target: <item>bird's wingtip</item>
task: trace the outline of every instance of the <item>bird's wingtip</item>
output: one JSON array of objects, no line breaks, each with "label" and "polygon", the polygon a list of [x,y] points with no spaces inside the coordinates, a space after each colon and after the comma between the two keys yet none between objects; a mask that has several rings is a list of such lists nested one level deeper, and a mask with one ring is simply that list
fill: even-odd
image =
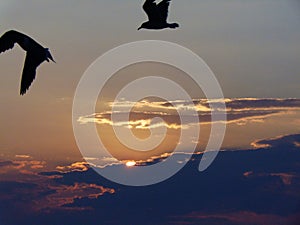
[{"label": "bird's wingtip", "polygon": [[24,96],[26,94],[26,90],[24,91],[25,90],[20,90],[20,96]]}]

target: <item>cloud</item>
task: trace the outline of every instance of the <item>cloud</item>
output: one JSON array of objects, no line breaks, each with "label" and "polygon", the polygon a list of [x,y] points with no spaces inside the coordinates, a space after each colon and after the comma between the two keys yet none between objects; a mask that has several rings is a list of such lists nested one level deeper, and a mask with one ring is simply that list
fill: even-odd
[{"label": "cloud", "polygon": [[251,177],[249,176],[253,175],[253,171],[248,171],[242,174],[246,177]]},{"label": "cloud", "polygon": [[200,223],[203,222],[210,220],[216,220],[221,222],[225,224],[229,224],[227,223],[230,222],[230,224],[241,225],[247,225],[251,224],[260,225],[284,225],[288,224],[289,219],[288,218],[277,215],[269,214],[262,214],[254,212],[248,211],[242,211],[240,212],[211,214],[200,212],[194,212],[184,216],[180,218],[176,218],[178,222],[178,220],[187,221],[185,222],[189,221],[194,222],[189,224],[193,224],[196,222]]},{"label": "cloud", "polygon": [[[137,187],[129,187],[112,182],[100,176],[84,162],[75,162],[68,165],[59,166],[58,169],[39,173],[25,174],[8,174],[16,180],[4,180],[0,181],[0,208],[3,216],[12,216],[16,221],[4,225],[21,224],[37,224],[52,225],[59,221],[65,225],[78,224],[93,225],[99,223],[99,217],[102,224],[120,224],[129,225],[142,223],[146,225],[185,224],[200,224],[213,225],[217,224],[246,225],[250,224],[295,225],[298,217],[300,198],[299,191],[300,185],[299,162],[300,153],[293,143],[300,140],[293,135],[273,138],[275,144],[266,149],[231,151],[224,151],[220,152],[214,163],[206,171],[199,173],[198,167],[203,154],[193,154],[192,158],[182,170],[166,181],[151,186]],[[164,160],[169,154],[164,154],[139,163],[145,166]],[[183,153],[175,155],[177,163],[183,163],[187,156]],[[13,162],[8,160],[2,160],[0,164],[0,168],[12,166]],[[107,163],[111,163],[112,159],[106,157]],[[116,168],[125,169],[117,165],[110,165]],[[88,158],[88,160],[97,161],[97,158]],[[279,148],[275,143],[281,143]],[[26,212],[25,216],[19,212]],[[35,171],[33,167],[28,168]]]},{"label": "cloud", "polygon": [[145,116],[150,118],[148,119],[139,119],[127,121],[122,121],[114,122],[106,118],[103,118],[103,115],[99,114],[94,114],[90,116],[86,117],[80,117],[78,120],[79,123],[84,124],[92,122],[101,125],[112,125],[121,127],[125,127],[131,129],[133,128],[138,129],[148,129],[161,127],[165,127],[171,129],[175,129],[186,128],[186,126],[182,126],[179,124],[173,123],[167,124],[169,123],[159,122],[153,123],[152,120],[155,116],[153,114],[149,114],[145,113]]},{"label": "cloud", "polygon": [[294,145],[298,148],[300,148],[300,142],[296,141],[295,140]]},{"label": "cloud", "polygon": [[[163,126],[170,129],[188,129],[188,127],[194,125],[195,117],[203,124],[207,124],[211,123],[211,110],[210,105],[213,105],[216,115],[223,113],[219,100],[196,99],[191,102],[180,101],[180,100],[169,102],[152,102],[144,100],[137,103],[126,101],[113,103],[117,105],[117,111],[112,112],[112,111],[99,112],[91,115],[83,115],[76,120],[81,124],[94,123],[101,125],[108,125],[121,126],[130,129],[145,129],[161,127]],[[239,125],[244,125],[249,122],[262,123],[268,117],[288,113],[292,111],[300,110],[300,99],[279,99],[275,98],[271,99],[245,98],[224,99],[226,105],[227,123],[233,123]],[[181,124],[180,118],[178,116],[178,111],[182,111],[185,118],[185,124]],[[193,115],[188,114],[184,114],[184,110],[190,110],[193,109],[198,113]],[[130,111],[130,120],[128,121],[124,120],[125,111]],[[112,121],[111,117],[112,113],[120,120],[117,121]],[[157,117],[159,117],[164,120],[164,122],[152,120]],[[214,122],[226,122],[218,119]],[[113,102],[108,104],[112,106]]]},{"label": "cloud", "polygon": [[15,155],[16,158],[20,158],[27,159],[32,157],[29,155]]},{"label": "cloud", "polygon": [[[4,161],[0,161],[1,175],[0,184],[2,188],[0,188],[0,201],[18,202],[15,207],[25,207],[28,212],[33,211],[47,211],[56,209],[61,210],[84,210],[90,207],[68,207],[67,204],[71,204],[77,199],[85,198],[90,199],[96,199],[105,194],[114,194],[115,190],[112,188],[108,188],[98,184],[76,181],[66,184],[60,181],[67,175],[76,172],[82,173],[86,171],[90,168],[86,162],[76,162],[66,166],[57,166],[58,171],[38,172],[45,168],[46,162],[35,160],[23,160],[13,161],[8,160]],[[26,196],[26,201],[22,200],[22,196]],[[22,159],[25,157],[17,157]]]},{"label": "cloud", "polygon": [[75,162],[70,165],[66,166],[57,166],[56,168],[58,171],[66,173],[74,171],[82,172],[87,171],[90,167],[88,163],[86,162]]},{"label": "cloud", "polygon": [[279,177],[285,185],[291,185],[292,183],[292,179],[296,177],[296,176],[291,174],[285,173],[271,173],[271,176]]},{"label": "cloud", "polygon": [[293,181],[294,181],[298,182],[300,179],[300,175],[297,175],[293,173],[289,173],[285,172],[277,173],[276,172],[272,173],[258,172],[256,173],[252,171],[248,171],[244,173],[243,172],[243,176],[247,178],[267,177],[274,177],[279,178],[284,185],[291,185]]},{"label": "cloud", "polygon": [[292,98],[288,99],[274,98],[263,99],[259,98],[235,98],[228,100],[226,103],[227,108],[231,110],[235,110],[244,111],[249,109],[253,109],[257,110],[262,109],[277,109],[286,108],[291,109],[300,107],[300,99]]},{"label": "cloud", "polygon": [[66,205],[73,203],[77,199],[81,199],[85,198],[90,199],[96,199],[106,193],[110,194],[114,194],[115,190],[111,188],[106,188],[102,186],[96,184],[78,183],[77,182],[72,185],[49,185],[48,188],[49,191],[53,191],[53,193],[48,195],[40,200],[37,204],[38,210],[60,209],[61,210],[80,210],[89,209],[89,207],[85,208],[79,207],[69,207]]},{"label": "cloud", "polygon": [[[46,167],[46,163],[45,161],[33,160],[28,160],[24,159],[26,160],[14,160],[4,161],[0,161],[0,168],[1,166],[0,174],[13,173],[17,172],[20,173],[27,174],[36,173],[40,170]],[[1,181],[1,177],[0,179]]]},{"label": "cloud", "polygon": [[300,147],[299,142],[300,144],[300,134],[292,134],[288,135],[282,135],[274,138],[259,140],[257,140],[250,144],[255,148],[263,148],[276,147],[289,146],[293,149],[294,148],[298,148]]},{"label": "cloud", "polygon": [[[85,171],[86,171],[92,167],[100,168],[111,167],[111,166],[124,165],[129,161],[133,161],[135,162],[135,166],[144,166],[157,163],[163,161],[169,157],[173,155],[172,151],[171,153],[164,153],[160,155],[155,155],[148,158],[147,159],[137,160],[128,159],[124,160],[120,160],[120,161],[115,158],[104,157],[100,158],[84,158],[88,161],[86,162],[76,162],[69,166],[57,166],[58,171],[63,173],[64,171],[68,172]],[[187,161],[187,159],[191,158],[191,153],[180,152],[176,152],[174,156],[178,159],[178,163],[182,163]],[[82,170],[78,170],[78,168],[73,165],[78,165],[76,164],[83,165],[84,165],[86,169]],[[54,175],[58,175],[56,172],[54,173],[42,173],[45,175],[49,176]],[[194,153],[197,154],[201,154],[200,152],[198,153]]]},{"label": "cloud", "polygon": [[15,163],[11,161],[0,161],[0,168],[1,168],[9,167],[14,166],[12,167],[17,166],[20,164],[16,163]]}]

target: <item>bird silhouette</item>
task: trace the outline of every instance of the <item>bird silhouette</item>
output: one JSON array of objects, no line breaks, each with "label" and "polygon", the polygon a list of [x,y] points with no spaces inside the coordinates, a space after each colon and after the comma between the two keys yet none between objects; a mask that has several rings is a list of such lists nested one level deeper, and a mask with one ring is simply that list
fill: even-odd
[{"label": "bird silhouette", "polygon": [[49,49],[42,46],[34,40],[28,36],[24,34],[14,30],[10,30],[3,34],[0,39],[0,53],[5,52],[5,51],[13,48],[15,43],[19,44],[21,48],[27,52],[23,69],[21,81],[20,91],[20,95],[24,95],[31,85],[36,75],[36,69],[42,62],[51,60],[51,61],[55,62],[53,58],[50,53]]},{"label": "bird silhouette", "polygon": [[148,17],[148,21],[143,23],[138,29],[139,30],[143,28],[146,29],[153,29],[157,30],[161,29],[170,28],[174,29],[180,26],[176,23],[169,23],[167,22],[168,12],[169,5],[171,0],[164,0],[157,4],[156,5],[155,0],[146,0],[143,6],[143,8],[146,13]]}]

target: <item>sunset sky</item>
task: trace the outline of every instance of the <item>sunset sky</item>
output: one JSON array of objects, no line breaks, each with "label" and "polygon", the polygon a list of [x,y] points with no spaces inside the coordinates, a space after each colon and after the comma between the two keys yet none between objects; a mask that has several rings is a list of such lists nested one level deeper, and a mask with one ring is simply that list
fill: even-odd
[{"label": "sunset sky", "polygon": [[[0,0],[0,34],[12,29],[24,32],[49,49],[57,64],[44,62],[38,69],[37,77],[26,96],[19,96],[19,84],[25,56],[25,52],[17,45],[11,50],[0,54],[0,109],[0,181],[14,180],[10,176],[19,177],[23,181],[32,179],[40,183],[39,187],[42,191],[46,186],[56,191],[51,200],[42,199],[40,204],[55,205],[55,199],[61,200],[61,196],[67,196],[68,184],[59,187],[48,185],[46,178],[35,177],[35,172],[46,172],[55,169],[62,173],[70,171],[86,172],[88,169],[76,144],[72,127],[72,106],[74,94],[81,77],[94,60],[111,49],[126,43],[142,40],[160,40],[177,43],[193,51],[205,61],[217,78],[223,91],[227,108],[227,121],[217,121],[228,125],[221,150],[250,150],[267,147],[260,140],[271,140],[300,132],[300,44],[300,3],[296,0],[173,0],[170,5],[169,22],[178,22],[181,26],[176,30],[150,31],[137,29],[147,18],[142,8],[143,1],[131,0],[89,0],[85,1],[65,0],[39,1],[35,0]],[[177,143],[183,153],[191,148],[196,140],[186,140],[178,144],[180,129],[190,130],[194,126],[200,126],[201,131],[196,150],[201,152],[205,149],[210,131],[210,109],[207,100],[200,89],[180,70],[163,64],[149,62],[130,66],[121,70],[110,79],[98,100],[95,115],[83,115],[77,119],[81,127],[91,123],[96,124],[99,136],[115,158],[122,160],[144,160],[172,152]],[[200,124],[180,123],[176,110],[181,107],[189,107],[190,103],[174,98],[174,107],[163,99],[143,99],[134,106],[129,123],[120,123],[116,126],[127,127],[138,137],[148,138],[150,126],[167,128],[166,138],[160,146],[149,152],[134,152],[124,146],[115,138],[112,128],[111,113],[113,100],[120,89],[129,82],[140,77],[160,74],[179,83],[187,90],[194,102]],[[84,193],[88,190],[90,199],[114,194],[116,190],[107,186],[79,182],[70,187],[78,196],[87,197]],[[155,122],[151,124],[151,119],[158,116],[165,120],[164,124]],[[114,163],[114,159],[104,159],[104,164]],[[50,173],[51,178],[64,175]],[[118,103],[125,106],[130,100]]]},{"label": "sunset sky", "polygon": [[[43,2],[31,0],[26,2],[16,1],[1,1],[0,6],[1,29],[2,33],[10,29],[15,29],[30,35],[46,47],[49,47],[58,64],[44,63],[38,70],[38,77],[26,96],[20,97],[18,93],[20,76],[24,59],[24,52],[18,47],[1,55],[0,61],[1,75],[0,87],[2,92],[0,99],[1,103],[1,149],[5,152],[27,153],[41,156],[45,154],[66,157],[79,156],[73,136],[71,124],[71,109],[74,92],[80,78],[89,65],[99,56],[114,47],[132,41],[153,39],[174,42],[190,49],[202,57],[216,75],[226,98],[241,98],[245,97],[266,98],[299,98],[300,66],[298,60],[300,56],[299,4],[295,1],[243,1],[237,0],[223,1],[219,0],[203,1],[192,0],[187,3],[182,1],[173,1],[169,21],[178,21],[181,25],[178,30],[150,31],[136,31],[137,27],[147,18],[141,8],[142,2],[130,0],[126,1],[88,1],[84,2],[74,1],[59,1]],[[109,85],[110,92],[116,92],[120,87],[119,83],[125,82],[132,73],[129,68],[116,83]],[[289,131],[275,129],[269,134],[263,131],[264,137],[289,133]],[[251,138],[247,135],[244,143],[235,143],[245,146],[261,135],[252,133]],[[198,90],[190,92],[195,99],[203,97]],[[177,77],[175,72],[167,69],[166,75]],[[232,132],[238,133],[244,128],[237,126]],[[147,71],[147,65],[137,71]],[[228,137],[233,135],[229,126]]]}]

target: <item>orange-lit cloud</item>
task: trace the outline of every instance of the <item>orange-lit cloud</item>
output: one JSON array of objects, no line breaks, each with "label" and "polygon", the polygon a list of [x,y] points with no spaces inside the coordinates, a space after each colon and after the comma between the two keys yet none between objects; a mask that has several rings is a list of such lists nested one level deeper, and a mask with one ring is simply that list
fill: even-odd
[{"label": "orange-lit cloud", "polygon": [[23,159],[24,160],[1,161],[3,162],[0,161],[0,165],[1,171],[0,169],[0,174],[3,174],[17,172],[27,174],[36,173],[40,170],[46,167],[46,163],[45,161],[31,160],[27,160],[22,158],[24,157],[19,157]]},{"label": "orange-lit cloud", "polygon": [[256,149],[261,148],[269,148],[270,146],[270,144],[263,144],[259,142],[261,141],[254,141],[256,142],[252,142],[251,145],[252,147]]},{"label": "orange-lit cloud", "polygon": [[283,144],[287,145],[287,144],[292,146],[298,148],[300,147],[299,142],[299,135],[297,134],[291,134],[287,135],[280,135],[276,137],[272,138],[256,140],[250,144],[255,148],[262,148],[277,147]]},{"label": "orange-lit cloud", "polygon": [[[186,118],[186,124],[181,124],[180,120],[177,113],[178,110],[194,109],[197,113],[194,117],[198,117],[200,124],[211,123],[211,110],[210,105],[213,105],[217,112],[222,109],[218,105],[220,104],[220,100],[195,99],[193,102],[178,101],[166,102],[152,102],[144,100],[135,104],[127,101],[114,103],[118,106],[119,111],[114,112],[115,115],[120,115],[124,113],[124,111],[131,109],[129,121],[122,121],[113,122],[111,119],[112,111],[108,111],[92,114],[94,115],[84,115],[78,118],[78,122],[82,124],[91,123],[95,123],[101,125],[107,125],[122,126],[131,129],[148,129],[163,126],[170,129],[188,129],[189,126],[196,125],[188,121],[196,121],[190,119]],[[227,119],[227,123],[233,123],[239,125],[244,125],[249,122],[258,123],[262,123],[266,118],[271,116],[289,113],[293,111],[300,111],[300,99],[270,99],[248,98],[236,98],[234,99],[225,99]],[[153,123],[152,119],[156,117],[163,118],[164,122]],[[217,122],[226,122],[224,121],[214,121]],[[108,104],[112,106],[113,102]],[[130,108],[133,104],[134,108]]]},{"label": "orange-lit cloud", "polygon": [[32,157],[29,155],[15,155],[16,158],[19,158],[28,159]]},{"label": "orange-lit cloud", "polygon": [[[58,166],[57,168],[60,172],[55,171],[53,172],[41,172],[44,168],[46,164],[44,161],[32,160],[15,160],[13,161],[7,160],[5,161],[0,161],[0,171],[1,177],[0,181],[3,185],[13,182],[18,187],[16,190],[12,190],[5,193],[0,193],[0,199],[5,199],[13,201],[19,201],[15,198],[20,194],[28,196],[28,200],[26,204],[27,210],[41,211],[46,211],[54,209],[59,210],[82,210],[83,208],[64,206],[68,204],[72,204],[76,199],[88,198],[89,199],[96,199],[106,193],[114,195],[115,191],[113,188],[108,188],[98,184],[82,182],[75,182],[69,185],[58,182],[57,181],[67,174],[75,172],[84,172],[88,170],[88,164],[85,162],[77,162],[67,166]],[[17,157],[23,159],[28,157]]]},{"label": "orange-lit cloud", "polygon": [[[148,129],[152,128],[165,127],[171,129],[184,129],[188,127],[186,126],[182,126],[178,124],[174,123],[170,123],[170,124],[162,122],[154,123],[153,124],[151,119],[139,119],[135,120],[125,121],[114,122],[106,118],[104,118],[101,114],[97,114],[92,116],[86,117],[80,117],[78,120],[79,123],[84,124],[91,122],[101,125],[111,125],[129,128],[130,129],[134,128],[137,129]],[[144,114],[147,115],[147,113]]]},{"label": "orange-lit cloud", "polygon": [[285,185],[291,185],[292,181],[292,179],[296,176],[291,174],[285,173],[271,173],[271,176],[275,176],[280,178]]},{"label": "orange-lit cloud", "polygon": [[58,166],[55,168],[59,171],[66,173],[71,171],[75,171],[82,172],[87,171],[89,168],[89,164],[86,162],[75,162],[70,165],[66,166]]},{"label": "orange-lit cloud", "polygon": [[277,177],[281,180],[284,185],[291,185],[293,181],[293,179],[299,179],[300,177],[297,175],[289,173],[284,172],[270,173],[261,172],[255,173],[252,171],[248,171],[244,173],[243,176],[247,178],[262,177]]},{"label": "orange-lit cloud", "polygon": [[300,142],[296,141],[294,143],[295,146],[300,148]]},{"label": "orange-lit cloud", "polygon": [[77,199],[87,198],[90,199],[96,199],[106,193],[110,194],[114,194],[115,190],[111,188],[106,188],[102,186],[95,184],[80,183],[76,183],[73,185],[50,185],[48,186],[49,190],[55,191],[54,192],[54,193],[49,195],[45,198],[38,204],[36,205],[41,205],[41,208],[38,208],[41,210],[49,208],[54,208],[64,210],[78,210],[78,208],[63,207],[65,206],[65,205],[73,203]]},{"label": "orange-lit cloud", "polygon": [[253,173],[253,171],[248,171],[243,174],[245,177],[250,177]]}]

